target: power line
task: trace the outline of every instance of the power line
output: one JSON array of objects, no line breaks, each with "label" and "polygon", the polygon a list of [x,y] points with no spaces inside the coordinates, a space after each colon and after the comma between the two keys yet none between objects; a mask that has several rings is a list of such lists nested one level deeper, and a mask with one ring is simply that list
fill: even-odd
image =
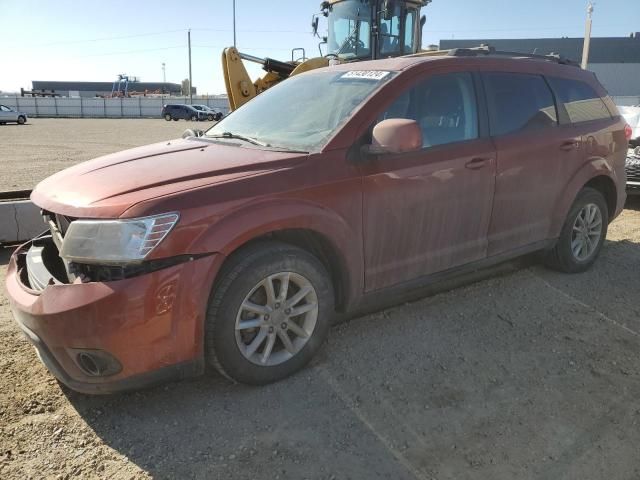
[{"label": "power line", "polygon": [[169,33],[185,32],[188,29],[181,29],[179,30],[170,30],[158,32],[153,32],[118,36],[95,38],[91,39],[77,40],[54,42],[49,43],[45,44],[40,44],[24,45],[24,47],[32,48],[71,44],[76,44],[94,42],[107,41],[141,37],[150,36],[161,35]]},{"label": "power line", "polygon": [[[242,45],[242,50],[263,50],[272,51],[270,50],[279,51],[285,51],[289,52],[292,50],[289,48],[278,48],[260,47],[256,47],[246,46]],[[192,45],[193,48],[226,48],[231,45]]]},{"label": "power line", "polygon": [[123,55],[155,51],[159,51],[173,49],[186,48],[186,45],[179,45],[181,46],[157,47],[159,48],[146,49],[134,50],[104,53],[86,55],[75,57],[70,58],[78,58],[97,57],[102,56]]}]

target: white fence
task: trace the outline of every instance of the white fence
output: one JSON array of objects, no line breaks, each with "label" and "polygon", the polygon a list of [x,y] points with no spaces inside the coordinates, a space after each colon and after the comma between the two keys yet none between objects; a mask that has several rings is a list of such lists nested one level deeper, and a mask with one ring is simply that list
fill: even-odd
[{"label": "white fence", "polygon": [[[59,97],[0,97],[0,104],[6,105],[33,117],[60,117],[83,118],[139,118],[160,117],[163,104],[190,104],[189,97],[140,97],[127,98],[87,98],[79,97],[75,98]],[[229,110],[228,100],[224,97],[197,97],[193,96],[193,103],[206,105],[219,110],[226,114]]]}]

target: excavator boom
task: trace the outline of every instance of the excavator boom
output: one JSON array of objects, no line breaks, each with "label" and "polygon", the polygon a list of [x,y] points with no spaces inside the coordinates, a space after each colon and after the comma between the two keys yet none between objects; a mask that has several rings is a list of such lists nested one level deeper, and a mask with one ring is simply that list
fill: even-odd
[{"label": "excavator boom", "polygon": [[[323,38],[323,42],[328,48],[328,55],[299,61],[285,62],[269,58],[261,58],[239,52],[235,47],[225,48],[222,55],[223,71],[230,109],[234,110],[267,89],[293,75],[329,65],[329,58],[339,63],[420,54],[421,50],[421,33],[425,17],[419,18],[420,8],[429,4],[433,0],[329,0],[321,3],[321,12],[328,20],[328,37]],[[244,65],[243,60],[260,64],[267,73],[253,82]],[[318,23],[316,16],[312,25],[316,34]]]}]

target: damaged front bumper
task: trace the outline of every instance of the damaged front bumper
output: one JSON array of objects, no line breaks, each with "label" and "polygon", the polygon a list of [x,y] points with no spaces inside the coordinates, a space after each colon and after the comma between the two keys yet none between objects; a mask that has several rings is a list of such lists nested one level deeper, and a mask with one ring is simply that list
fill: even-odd
[{"label": "damaged front bumper", "polygon": [[43,237],[23,244],[12,255],[7,271],[6,286],[15,320],[35,347],[41,360],[59,380],[74,390],[86,393],[106,393],[137,388],[169,379],[197,375],[203,371],[203,327],[209,291],[204,285],[210,285],[222,259],[219,255],[207,256],[116,281],[89,281],[79,278],[72,283],[65,283],[64,267],[51,240]]}]

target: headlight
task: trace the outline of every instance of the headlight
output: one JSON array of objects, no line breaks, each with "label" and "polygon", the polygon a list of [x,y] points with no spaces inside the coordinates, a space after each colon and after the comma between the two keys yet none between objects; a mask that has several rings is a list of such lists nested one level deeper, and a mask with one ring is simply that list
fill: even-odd
[{"label": "headlight", "polygon": [[75,220],[70,224],[63,241],[60,256],[70,262],[96,264],[111,264],[116,265],[136,262],[140,262],[158,246],[175,225],[179,218],[178,212],[160,215],[133,219],[111,220]]}]

